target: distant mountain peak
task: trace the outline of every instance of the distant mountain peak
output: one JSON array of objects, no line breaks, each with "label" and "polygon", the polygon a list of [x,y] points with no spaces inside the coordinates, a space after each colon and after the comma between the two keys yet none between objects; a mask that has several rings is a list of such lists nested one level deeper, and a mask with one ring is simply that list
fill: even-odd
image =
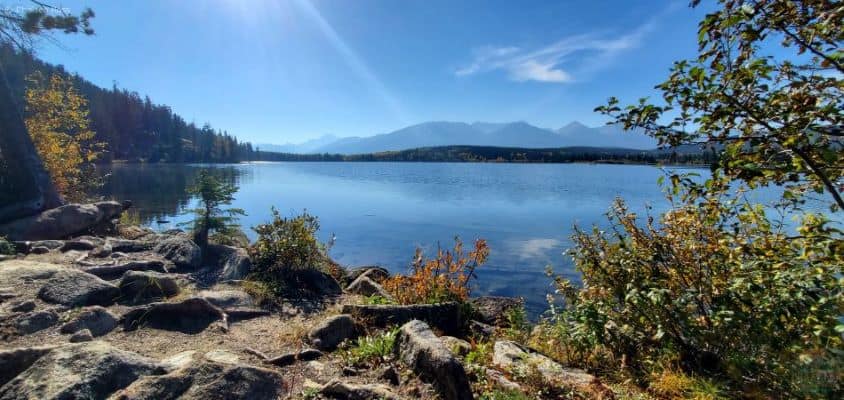
[{"label": "distant mountain peak", "polygon": [[591,128],[587,126],[578,121],[572,121],[564,126],[558,130],[558,132],[569,131],[585,129],[589,129]]}]

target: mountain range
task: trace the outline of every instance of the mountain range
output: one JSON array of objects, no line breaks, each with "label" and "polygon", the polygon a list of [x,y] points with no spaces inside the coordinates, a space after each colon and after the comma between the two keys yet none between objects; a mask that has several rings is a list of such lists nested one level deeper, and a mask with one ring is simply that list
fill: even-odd
[{"label": "mountain range", "polygon": [[537,127],[523,121],[504,123],[475,122],[471,123],[435,121],[409,126],[392,132],[366,137],[340,137],[328,135],[297,144],[289,143],[281,145],[273,144],[260,144],[256,146],[262,151],[302,154],[326,153],[333,154],[361,154],[403,150],[424,147],[461,145],[530,148],[553,148],[577,146],[586,147],[641,149],[654,149],[657,145],[655,140],[639,132],[624,132],[620,127],[613,125],[597,127],[589,127],[575,121],[556,130]]}]

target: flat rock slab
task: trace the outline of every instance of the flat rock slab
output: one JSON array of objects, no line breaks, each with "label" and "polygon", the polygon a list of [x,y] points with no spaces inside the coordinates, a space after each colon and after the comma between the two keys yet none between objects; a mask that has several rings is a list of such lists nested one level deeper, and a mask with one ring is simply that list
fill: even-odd
[{"label": "flat rock slab", "polygon": [[394,325],[401,325],[413,320],[420,320],[448,334],[454,335],[462,332],[464,323],[461,306],[456,303],[441,303],[439,304],[395,305],[345,305],[342,310],[343,314],[349,314],[362,323],[372,326],[383,327]]},{"label": "flat rock slab", "polygon": [[168,272],[163,261],[158,260],[142,260],[138,261],[132,261],[111,265],[97,265],[84,268],[83,270],[88,273],[99,277],[103,279],[115,279],[120,277],[128,271],[141,271]]},{"label": "flat rock slab", "polygon": [[322,352],[316,349],[306,349],[299,351],[285,354],[272,358],[267,359],[263,362],[281,367],[291,365],[299,361],[313,361],[323,356]]},{"label": "flat rock slab", "polygon": [[379,384],[355,384],[344,382],[337,380],[332,380],[320,389],[320,394],[326,397],[334,399],[353,400],[400,400],[401,397],[392,392],[391,388],[385,385]]},{"label": "flat rock slab", "polygon": [[284,380],[280,374],[270,370],[246,365],[215,362],[207,358],[189,361],[186,365],[165,375],[143,377],[113,396],[113,400],[211,400],[215,399],[246,400],[273,400],[281,398],[285,395]]},{"label": "flat rock slab", "polygon": [[509,312],[524,306],[524,300],[516,297],[492,296],[481,296],[470,300],[471,305],[476,314],[474,317],[481,322],[488,324],[499,325],[507,322],[506,318]]},{"label": "flat rock slab", "polygon": [[18,316],[15,320],[15,324],[19,335],[24,335],[31,334],[51,327],[59,323],[59,316],[55,311],[49,310],[44,310],[42,311],[34,312]]},{"label": "flat rock slab", "polygon": [[426,323],[418,320],[414,320],[402,326],[397,336],[395,349],[401,362],[410,368],[424,381],[431,383],[436,389],[441,398],[445,400],[469,400],[473,399],[470,383],[463,366],[439,338],[434,334]]},{"label": "flat rock slab", "polygon": [[43,347],[38,347],[22,348],[6,350],[0,350],[0,388],[29,367],[42,356],[52,350],[56,346],[45,346]]},{"label": "flat rock slab", "polygon": [[142,327],[148,327],[158,329],[176,331],[192,334],[201,332],[214,322],[220,321],[224,329],[227,328],[228,320],[227,316],[223,310],[215,306],[203,298],[194,297],[175,303],[162,302],[136,307],[124,314],[121,320],[125,331],[132,331]]},{"label": "flat rock slab", "polygon": [[50,278],[46,279],[43,287],[39,290],[38,297],[47,302],[71,307],[95,305],[107,306],[113,304],[120,295],[119,288],[93,275],[80,271],[67,269],[54,273]]},{"label": "flat rock slab", "polygon": [[244,291],[239,289],[223,289],[221,290],[204,290],[198,293],[198,297],[204,298],[213,304],[224,309],[232,307],[252,307],[256,304],[253,297]]},{"label": "flat rock slab", "polygon": [[40,356],[24,370],[0,388],[0,400],[35,399],[102,399],[130,384],[141,376],[161,374],[165,372],[155,361],[137,354],[117,349],[104,342],[95,341],[57,347]]}]

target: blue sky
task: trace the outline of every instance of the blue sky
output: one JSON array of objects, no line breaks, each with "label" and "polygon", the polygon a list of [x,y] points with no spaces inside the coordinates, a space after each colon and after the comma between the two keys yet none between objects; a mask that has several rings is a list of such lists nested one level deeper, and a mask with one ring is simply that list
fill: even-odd
[{"label": "blue sky", "polygon": [[243,139],[258,143],[297,142],[326,134],[367,136],[430,120],[503,122],[521,120],[543,127],[556,128],[575,120],[594,126],[606,121],[591,110],[613,94],[628,102],[656,92],[651,88],[665,77],[672,61],[695,55],[696,26],[704,11],[689,9],[685,0],[584,1],[580,0],[551,1],[363,0],[356,1],[254,0],[150,1],[66,1],[60,4],[76,13],[87,5],[95,10],[95,37],[61,37],[63,49],[44,43],[38,49],[39,57],[64,66],[103,87],[117,85],[150,96],[154,102],[166,104],[189,121],[208,122]]}]

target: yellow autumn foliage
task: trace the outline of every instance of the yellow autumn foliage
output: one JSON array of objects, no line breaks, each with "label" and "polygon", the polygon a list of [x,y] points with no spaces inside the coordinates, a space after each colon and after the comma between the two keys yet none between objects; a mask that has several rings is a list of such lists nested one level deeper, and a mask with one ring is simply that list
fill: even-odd
[{"label": "yellow autumn foliage", "polygon": [[27,76],[28,85],[25,96],[26,104],[26,126],[37,150],[59,193],[67,199],[73,201],[82,200],[95,181],[93,174],[93,164],[105,145],[95,142],[95,134],[90,128],[87,100],[76,90],[71,81],[67,80],[59,74],[53,74],[47,79],[41,73],[37,72]]}]

